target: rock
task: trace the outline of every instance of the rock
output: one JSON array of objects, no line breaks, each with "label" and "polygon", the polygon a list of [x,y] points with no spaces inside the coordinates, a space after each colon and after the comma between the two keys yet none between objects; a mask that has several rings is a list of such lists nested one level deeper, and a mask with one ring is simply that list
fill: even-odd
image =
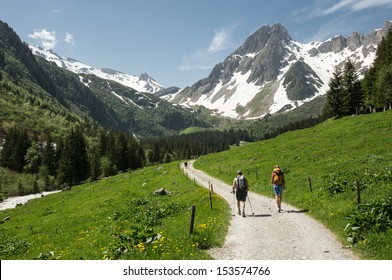
[{"label": "rock", "polygon": [[156,195],[167,195],[167,193],[164,188],[161,188],[155,191],[154,192],[153,194]]}]

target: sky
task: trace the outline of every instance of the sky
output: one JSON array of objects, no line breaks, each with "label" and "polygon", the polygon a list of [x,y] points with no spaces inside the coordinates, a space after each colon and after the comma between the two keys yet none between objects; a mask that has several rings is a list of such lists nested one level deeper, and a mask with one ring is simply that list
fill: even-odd
[{"label": "sky", "polygon": [[386,20],[392,20],[392,0],[317,0],[313,1],[299,0],[145,0],[33,0],[0,0],[0,20],[4,21],[18,34],[22,41],[42,46],[53,51],[63,57],[75,59],[97,68],[109,68],[132,75],[147,73],[164,87],[176,86],[180,87],[191,86],[199,80],[207,77],[214,66],[222,61],[244,43],[247,38],[263,26],[279,23],[286,27],[293,40],[303,43],[314,41],[324,41],[336,35],[347,36],[355,31],[366,35],[374,29],[381,28]]}]

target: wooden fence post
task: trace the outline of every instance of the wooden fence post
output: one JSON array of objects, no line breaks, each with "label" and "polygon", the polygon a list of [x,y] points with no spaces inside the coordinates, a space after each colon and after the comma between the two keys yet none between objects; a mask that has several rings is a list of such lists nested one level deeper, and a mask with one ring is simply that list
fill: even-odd
[{"label": "wooden fence post", "polygon": [[213,186],[211,183],[209,186],[209,195],[210,205],[210,209],[214,208],[213,207],[212,199],[213,191]]},{"label": "wooden fence post", "polygon": [[310,192],[312,192],[312,186],[311,179],[312,178],[308,177],[309,184]]},{"label": "wooden fence post", "polygon": [[357,193],[357,205],[359,209],[361,203],[360,190],[360,184],[359,180],[356,181]]},{"label": "wooden fence post", "polygon": [[196,207],[193,205],[191,208],[190,226],[190,234],[193,234],[194,225],[195,213]]}]

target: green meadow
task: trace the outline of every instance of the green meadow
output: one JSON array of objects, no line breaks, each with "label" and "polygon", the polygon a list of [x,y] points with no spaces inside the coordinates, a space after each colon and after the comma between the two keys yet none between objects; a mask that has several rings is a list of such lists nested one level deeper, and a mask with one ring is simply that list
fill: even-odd
[{"label": "green meadow", "polygon": [[[30,201],[25,205],[0,212],[0,259],[93,259],[211,259],[205,249],[223,244],[231,216],[229,205],[216,195],[213,195],[213,206],[211,210],[208,190],[197,185],[182,173],[180,162],[145,168],[73,187],[70,191],[65,191]],[[275,138],[232,148],[228,151],[200,157],[195,163],[196,167],[230,184],[237,170],[241,168],[249,180],[251,190],[272,197],[270,178],[274,164],[279,164],[286,173],[287,190],[282,199],[320,221],[334,233],[344,246],[350,247],[362,259],[392,259],[392,111],[326,121],[312,128],[285,133]],[[190,210],[193,204],[196,208],[194,232],[190,234]],[[152,193],[159,188],[163,188],[169,193],[163,196]]]},{"label": "green meadow", "polygon": [[236,147],[221,153],[204,156],[195,162],[195,167],[203,170],[212,176],[217,177],[230,184],[237,170],[241,168],[250,181],[250,190],[272,197],[271,174],[274,165],[278,164],[285,172],[287,187],[283,200],[314,217],[335,233],[344,246],[350,247],[363,259],[392,259],[392,111],[384,112],[326,121],[312,128],[285,133],[273,139]]},{"label": "green meadow", "polygon": [[[69,260],[86,259],[90,260],[113,259],[212,259],[204,250],[214,246],[222,245],[227,231],[230,215],[228,205],[219,197],[213,194],[211,210],[208,190],[196,185],[182,173],[178,163],[173,163],[141,169],[74,187],[70,190],[32,200],[21,206],[0,212],[0,259],[54,259]],[[196,208],[193,233],[190,234],[191,206]],[[168,195],[154,195],[153,191],[163,187]]]}]

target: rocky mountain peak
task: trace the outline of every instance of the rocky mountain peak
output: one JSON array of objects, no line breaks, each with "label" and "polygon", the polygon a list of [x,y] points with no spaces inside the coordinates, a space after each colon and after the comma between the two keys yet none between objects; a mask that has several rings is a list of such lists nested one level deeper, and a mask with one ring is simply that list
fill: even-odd
[{"label": "rocky mountain peak", "polygon": [[287,41],[292,40],[288,33],[287,29],[279,23],[271,26],[267,25],[262,27],[250,36],[247,39],[244,44],[237,49],[233,54],[245,55],[251,53],[256,53],[258,52],[270,44],[278,42]]},{"label": "rocky mountain peak", "polygon": [[286,55],[285,45],[289,43],[291,39],[286,28],[279,23],[271,26],[264,26],[248,37],[244,44],[225,59],[222,63],[216,64],[207,78],[201,80],[192,86],[192,89],[202,94],[208,93],[219,84],[226,85],[232,81],[235,73],[237,72],[243,75],[249,72],[248,83],[253,83],[260,85],[266,81],[274,79],[278,73],[281,66],[282,57]]},{"label": "rocky mountain peak", "polygon": [[247,38],[244,43],[222,62],[215,65],[208,77],[197,82],[192,86],[164,97],[172,102],[187,106],[202,105],[224,116],[239,118],[254,118],[261,117],[266,114],[272,114],[301,106],[305,103],[325,94],[331,74],[336,67],[341,67],[349,58],[356,63],[358,73],[363,74],[371,64],[375,56],[376,49],[383,36],[385,36],[392,25],[392,21],[386,21],[382,29],[373,30],[367,36],[354,31],[347,37],[339,35],[323,42],[300,43],[293,40],[284,26],[278,24],[263,26]]},{"label": "rocky mountain peak", "polygon": [[338,53],[347,47],[351,52],[357,49],[361,46],[365,48],[377,45],[381,40],[383,36],[387,35],[388,30],[392,27],[392,21],[385,21],[383,28],[371,31],[368,35],[363,35],[357,32],[353,32],[346,38],[340,35],[332,38],[321,44],[318,48],[318,52],[322,53],[326,53],[331,52]]},{"label": "rocky mountain peak", "polygon": [[140,79],[145,81],[154,80],[153,78],[146,73],[143,73],[139,75]]}]

